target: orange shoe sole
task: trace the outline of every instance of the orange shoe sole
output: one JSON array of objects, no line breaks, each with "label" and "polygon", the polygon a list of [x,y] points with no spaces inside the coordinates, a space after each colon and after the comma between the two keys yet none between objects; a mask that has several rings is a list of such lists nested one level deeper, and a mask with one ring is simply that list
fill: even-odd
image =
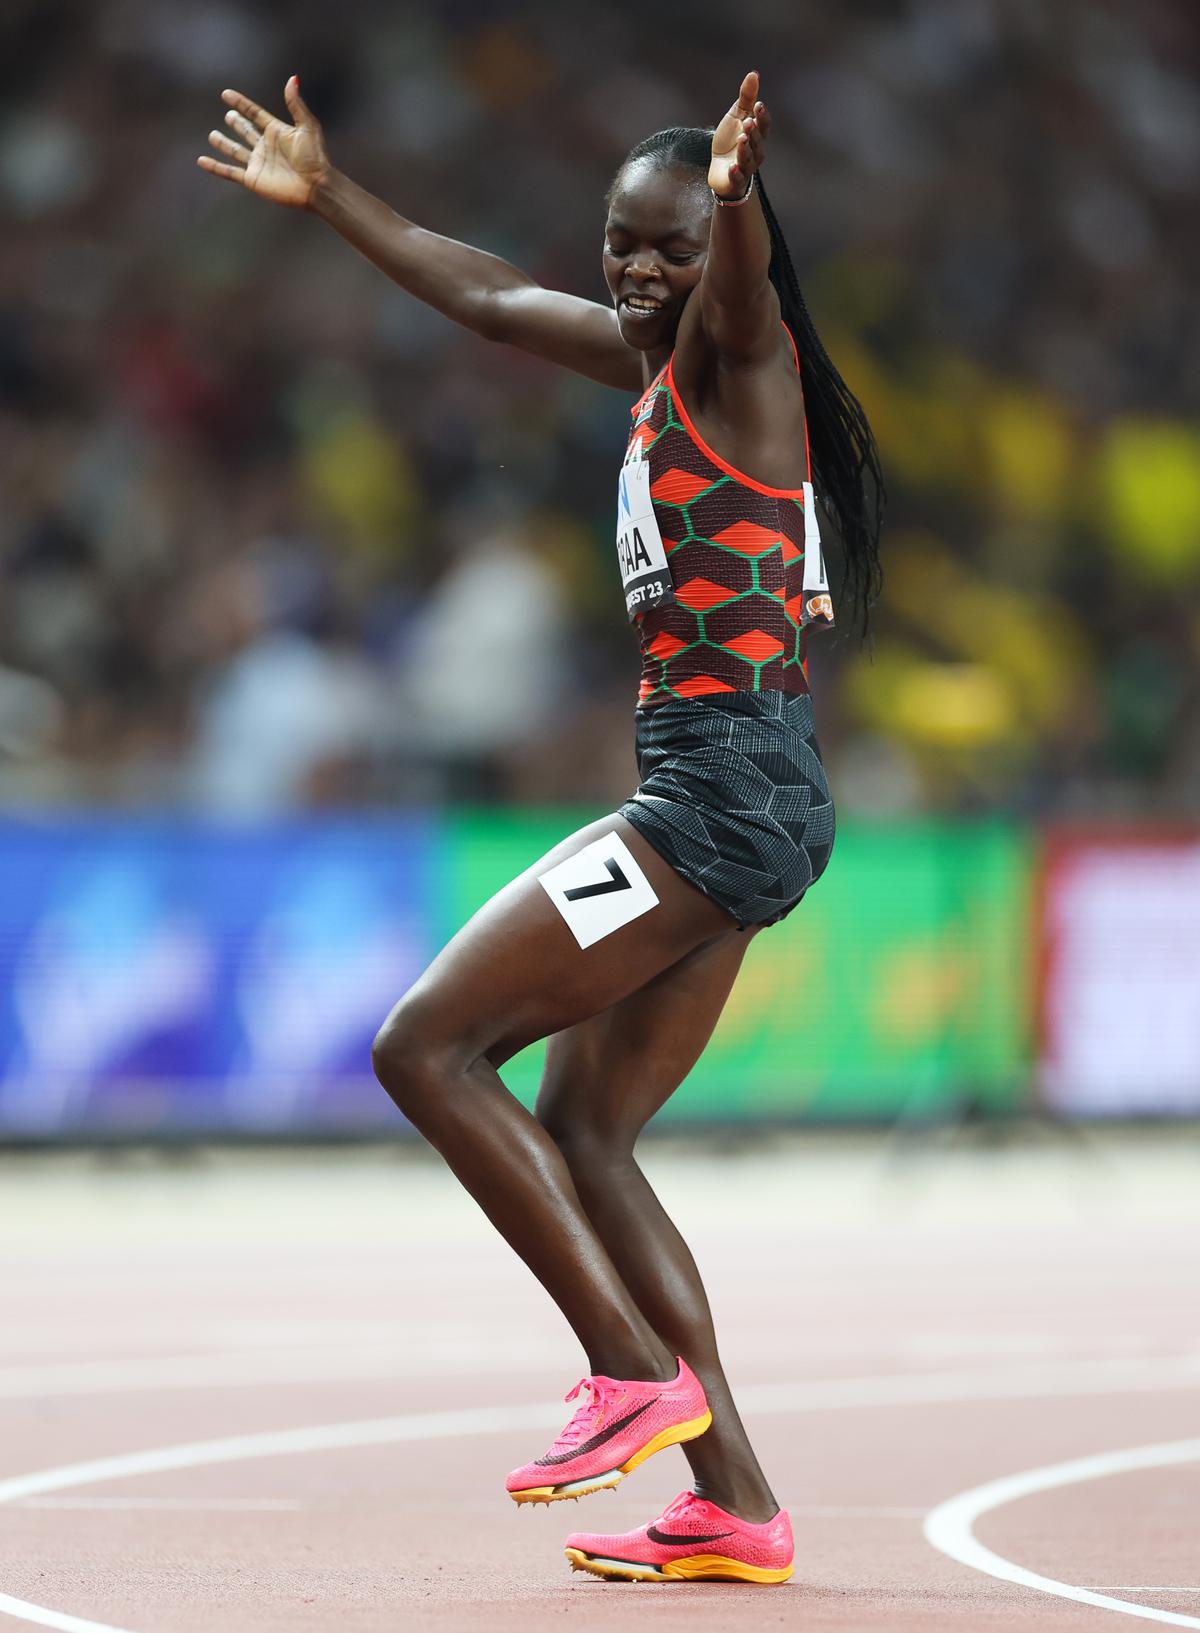
[{"label": "orange shoe sole", "polygon": [[701,1580],[737,1581],[766,1585],[782,1584],[793,1576],[794,1562],[785,1568],[772,1570],[713,1554],[686,1556],[658,1565],[624,1561],[589,1555],[576,1548],[566,1548],[565,1554],[572,1570],[580,1570],[611,1580],[646,1581]]},{"label": "orange shoe sole", "polygon": [[613,1469],[583,1480],[511,1491],[509,1495],[518,1504],[545,1503],[578,1498],[603,1489],[612,1489],[628,1474],[657,1452],[669,1446],[686,1442],[701,1435],[710,1427],[712,1420],[711,1410],[706,1409],[701,1416],[661,1431],[622,1464]]}]

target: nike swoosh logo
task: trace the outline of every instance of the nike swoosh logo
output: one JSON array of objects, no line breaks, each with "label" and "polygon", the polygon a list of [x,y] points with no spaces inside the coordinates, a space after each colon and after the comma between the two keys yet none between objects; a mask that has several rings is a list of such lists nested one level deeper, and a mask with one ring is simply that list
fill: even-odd
[{"label": "nike swoosh logo", "polygon": [[539,1466],[546,1466],[568,1462],[598,1448],[634,1421],[656,1403],[658,1396],[653,1399],[645,1402],[620,1419],[615,1420],[584,1443],[564,1453],[552,1455],[536,1460]]},{"label": "nike swoosh logo", "polygon": [[563,891],[567,901],[581,900],[632,888],[631,884],[614,859],[606,859],[606,867],[610,876],[608,881]]},{"label": "nike swoosh logo", "polygon": [[735,1534],[731,1531],[704,1535],[672,1535],[661,1531],[652,1524],[647,1527],[647,1538],[658,1544],[668,1546],[684,1546],[693,1544],[714,1542]]}]

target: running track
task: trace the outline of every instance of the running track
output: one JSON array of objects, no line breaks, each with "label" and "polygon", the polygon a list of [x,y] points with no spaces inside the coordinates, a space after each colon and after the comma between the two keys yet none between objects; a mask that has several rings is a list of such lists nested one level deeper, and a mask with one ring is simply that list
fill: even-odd
[{"label": "running track", "polygon": [[415,1152],[232,1156],[176,1167],[69,1157],[0,1159],[0,1631],[38,1624],[79,1633],[358,1633],[402,1629],[665,1629],[1046,1630],[1200,1624],[1200,1319],[1195,1135],[1053,1140],[988,1153],[959,1142],[901,1152],[884,1140],[813,1138],[717,1157],[652,1145],[645,1163],[697,1251],[716,1310],[727,1364],[774,1484],[797,1524],[798,1574],[787,1587],[610,1584],[568,1573],[561,1538],[574,1525],[618,1529],[650,1518],[687,1480],[682,1456],[665,1452],[613,1493],[546,1509],[518,1511],[502,1493],[502,1475],[566,1421],[561,1397],[584,1369],[573,1340],[541,1291],[436,1163]]}]

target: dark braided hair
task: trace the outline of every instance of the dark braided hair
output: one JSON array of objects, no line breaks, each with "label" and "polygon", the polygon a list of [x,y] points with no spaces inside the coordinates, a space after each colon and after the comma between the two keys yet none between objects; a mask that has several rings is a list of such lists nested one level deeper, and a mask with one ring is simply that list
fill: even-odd
[{"label": "dark braided hair", "polygon": [[[820,340],[806,306],[783,232],[763,186],[761,172],[754,180],[770,236],[771,251],[769,278],[779,297],[782,317],[795,341],[800,361],[808,431],[816,486],[840,538],[844,560],[843,591],[849,601],[854,624],[867,633],[871,603],[878,597],[882,580],[878,546],[886,494],[877,445],[861,405],[845,383]],[[659,131],[636,145],[629,153],[607,193],[609,203],[620,176],[633,162],[647,158],[662,167],[677,166],[698,172],[697,182],[704,184],[711,158],[712,129],[677,127]]]}]

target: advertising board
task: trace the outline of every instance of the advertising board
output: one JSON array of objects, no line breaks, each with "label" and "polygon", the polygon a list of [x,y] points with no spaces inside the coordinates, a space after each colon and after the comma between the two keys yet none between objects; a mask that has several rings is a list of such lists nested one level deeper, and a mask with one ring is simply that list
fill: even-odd
[{"label": "advertising board", "polygon": [[1040,898],[1041,954],[1038,1079],[1046,1105],[1065,1115],[1200,1115],[1200,834],[1142,830],[1120,834],[1068,830],[1051,834],[1046,841]]}]

